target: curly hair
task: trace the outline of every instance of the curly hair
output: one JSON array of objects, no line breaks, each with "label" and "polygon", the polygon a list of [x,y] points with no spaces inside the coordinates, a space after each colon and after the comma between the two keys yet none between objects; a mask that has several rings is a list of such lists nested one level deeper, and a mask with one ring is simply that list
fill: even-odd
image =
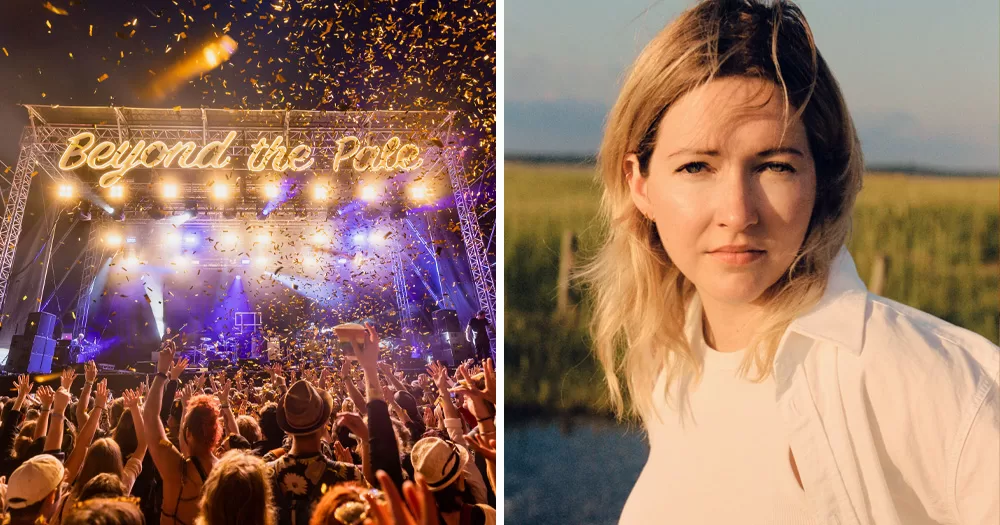
[{"label": "curly hair", "polygon": [[191,435],[195,443],[188,443],[206,450],[214,450],[222,436],[222,427],[219,420],[220,416],[220,408],[216,398],[208,395],[201,395],[190,398],[182,422],[183,435]]},{"label": "curly hair", "polygon": [[309,525],[348,525],[356,522],[359,517],[367,511],[368,504],[364,497],[366,490],[360,485],[353,482],[339,483],[326,493],[314,509]]},{"label": "curly hair", "polygon": [[132,501],[122,498],[111,499],[105,498],[98,498],[79,503],[70,510],[62,521],[63,525],[143,525],[146,521],[141,511]]}]

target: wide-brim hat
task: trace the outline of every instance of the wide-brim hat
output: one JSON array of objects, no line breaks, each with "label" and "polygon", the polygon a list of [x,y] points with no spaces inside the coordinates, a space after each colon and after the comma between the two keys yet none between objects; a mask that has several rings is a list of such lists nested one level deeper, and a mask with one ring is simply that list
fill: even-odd
[{"label": "wide-brim hat", "polygon": [[333,398],[327,391],[317,389],[306,380],[299,380],[291,386],[286,394],[281,397],[277,404],[276,419],[280,428],[290,435],[309,435],[320,429],[328,422],[333,410]]},{"label": "wide-brim hat", "polygon": [[420,472],[425,479],[429,489],[433,492],[439,491],[447,487],[457,480],[469,460],[469,452],[463,447],[436,437],[428,437],[418,440],[411,452],[411,460],[415,471]]}]

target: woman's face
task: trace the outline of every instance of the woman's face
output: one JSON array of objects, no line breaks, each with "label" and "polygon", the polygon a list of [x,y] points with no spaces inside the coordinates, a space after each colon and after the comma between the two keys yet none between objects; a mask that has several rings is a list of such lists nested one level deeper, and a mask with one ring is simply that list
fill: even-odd
[{"label": "woman's face", "polygon": [[756,79],[732,77],[715,80],[683,96],[666,112],[660,124],[646,177],[640,177],[637,157],[631,154],[626,161],[633,200],[640,211],[656,222],[658,234],[670,259],[695,286],[701,295],[727,304],[746,304],[757,300],[789,267],[804,240],[815,200],[816,186],[815,168],[804,125],[797,117],[788,127],[783,139],[783,101],[779,87]]}]

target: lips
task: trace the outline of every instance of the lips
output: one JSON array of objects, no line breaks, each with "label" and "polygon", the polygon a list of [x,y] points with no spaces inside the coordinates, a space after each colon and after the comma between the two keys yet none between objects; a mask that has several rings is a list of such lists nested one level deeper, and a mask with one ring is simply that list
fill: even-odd
[{"label": "lips", "polygon": [[727,245],[708,252],[712,257],[721,262],[732,265],[746,265],[761,259],[766,252],[765,250],[757,249],[748,245]]}]

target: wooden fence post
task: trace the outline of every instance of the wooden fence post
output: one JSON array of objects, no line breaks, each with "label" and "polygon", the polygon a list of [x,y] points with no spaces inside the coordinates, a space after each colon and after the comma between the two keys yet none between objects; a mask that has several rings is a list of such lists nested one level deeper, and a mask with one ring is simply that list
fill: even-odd
[{"label": "wooden fence post", "polygon": [[574,232],[570,230],[565,230],[562,235],[560,246],[560,251],[558,275],[557,295],[556,316],[561,317],[571,312],[572,306],[570,299],[570,286],[571,272],[575,264],[576,238]]},{"label": "wooden fence post", "polygon": [[869,291],[876,295],[882,295],[887,274],[888,258],[885,254],[877,254],[873,262],[869,286]]}]

